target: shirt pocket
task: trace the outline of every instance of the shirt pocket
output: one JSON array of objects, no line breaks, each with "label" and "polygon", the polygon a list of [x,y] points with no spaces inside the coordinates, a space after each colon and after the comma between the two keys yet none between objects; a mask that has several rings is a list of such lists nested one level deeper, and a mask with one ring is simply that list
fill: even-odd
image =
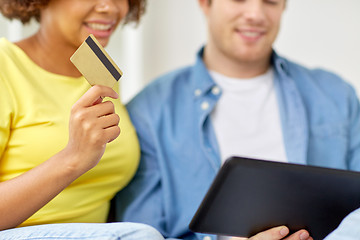
[{"label": "shirt pocket", "polygon": [[312,125],[310,128],[310,135],[311,137],[320,138],[342,138],[346,138],[348,137],[347,124],[341,123],[328,123],[324,124]]},{"label": "shirt pocket", "polygon": [[314,125],[310,127],[310,135],[308,149],[308,164],[341,169],[347,169],[347,165],[346,161],[348,153],[348,136],[347,125],[343,123],[331,123],[329,124]]}]

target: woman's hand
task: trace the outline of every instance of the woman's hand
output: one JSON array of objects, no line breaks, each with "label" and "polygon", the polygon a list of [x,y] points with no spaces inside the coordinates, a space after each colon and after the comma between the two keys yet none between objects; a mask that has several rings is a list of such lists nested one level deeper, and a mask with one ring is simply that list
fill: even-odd
[{"label": "woman's hand", "polygon": [[112,89],[108,87],[97,85],[95,85],[84,94],[73,106],[71,110],[71,114],[69,124],[69,141],[64,151],[75,158],[70,158],[69,167],[84,173],[98,164],[105,150],[106,144],[112,141],[118,137],[120,133],[120,129],[118,125],[119,121],[119,116],[115,113],[114,104],[110,101],[101,102],[104,97],[110,97],[115,99],[119,97],[117,93]]}]

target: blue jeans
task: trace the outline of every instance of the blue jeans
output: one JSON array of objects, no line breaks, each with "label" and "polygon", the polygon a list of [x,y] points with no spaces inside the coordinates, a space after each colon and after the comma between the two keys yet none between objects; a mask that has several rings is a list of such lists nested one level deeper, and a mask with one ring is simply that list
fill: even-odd
[{"label": "blue jeans", "polygon": [[76,239],[79,240],[83,239],[90,240],[155,240],[164,240],[161,234],[156,230],[148,225],[136,223],[118,222],[120,223],[75,223],[53,224],[40,225],[17,228],[1,231],[0,232],[0,240],[55,240],[57,239],[68,240]]}]

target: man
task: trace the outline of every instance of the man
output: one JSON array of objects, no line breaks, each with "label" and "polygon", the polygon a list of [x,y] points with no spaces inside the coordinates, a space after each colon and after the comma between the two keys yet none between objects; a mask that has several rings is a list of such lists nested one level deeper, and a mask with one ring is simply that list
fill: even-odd
[{"label": "man", "polygon": [[[188,239],[215,239],[215,237],[190,232],[188,228],[189,223],[223,161],[231,155],[238,155],[286,162],[355,170],[360,170],[360,106],[354,89],[334,74],[320,70],[309,70],[277,55],[272,48],[278,32],[286,0],[198,0],[207,20],[209,33],[207,44],[198,54],[196,64],[170,73],[157,79],[130,102],[127,107],[140,139],[142,154],[140,166],[135,177],[127,188],[118,194],[121,200],[127,199],[127,202],[118,201],[118,220],[148,223],[158,229],[165,237]],[[258,234],[252,239],[312,239],[304,229],[284,238],[288,233],[287,227],[281,226]],[[357,236],[355,231],[359,213],[355,211],[329,239],[343,239],[338,236]]]}]

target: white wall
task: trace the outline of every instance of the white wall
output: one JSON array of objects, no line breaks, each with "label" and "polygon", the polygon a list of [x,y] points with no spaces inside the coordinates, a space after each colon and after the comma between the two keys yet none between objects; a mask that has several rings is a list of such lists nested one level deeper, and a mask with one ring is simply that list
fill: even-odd
[{"label": "white wall", "polygon": [[334,71],[351,83],[357,88],[358,93],[360,93],[360,11],[360,0],[345,0],[341,1],[337,0],[288,0],[288,8],[285,13],[283,20],[283,26],[275,46],[279,53],[310,67],[322,67]]},{"label": "white wall", "polygon": [[[135,29],[128,26],[118,30],[106,49],[125,74],[122,79],[122,93],[123,101],[126,102],[147,83],[158,75],[184,65],[194,62],[196,52],[205,41],[206,37],[206,30],[205,21],[196,0],[148,0],[148,9],[139,27]],[[308,67],[320,67],[333,70],[354,85],[360,94],[360,13],[360,0],[288,0],[288,5],[283,18],[283,24],[278,39],[275,44],[275,49],[281,54]],[[9,36],[8,22],[0,17],[0,36]],[[36,23],[19,31],[26,36],[36,31]],[[13,37],[18,34],[19,30],[10,31]]]}]

